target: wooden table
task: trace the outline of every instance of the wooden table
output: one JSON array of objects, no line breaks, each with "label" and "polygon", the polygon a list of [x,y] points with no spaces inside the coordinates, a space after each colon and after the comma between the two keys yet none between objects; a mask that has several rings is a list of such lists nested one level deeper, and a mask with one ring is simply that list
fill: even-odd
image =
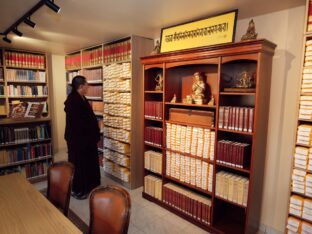
[{"label": "wooden table", "polygon": [[8,175],[0,176],[0,233],[6,233],[13,234],[18,233],[41,234],[58,233],[81,233],[81,231],[73,224],[37,190],[21,175],[17,173]]}]

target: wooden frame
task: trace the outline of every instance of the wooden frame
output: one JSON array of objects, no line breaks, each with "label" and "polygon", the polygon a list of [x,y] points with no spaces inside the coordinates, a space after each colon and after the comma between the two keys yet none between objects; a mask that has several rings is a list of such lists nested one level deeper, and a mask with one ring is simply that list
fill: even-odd
[{"label": "wooden frame", "polygon": [[160,51],[161,53],[194,48],[219,44],[234,42],[238,9],[210,16],[206,18],[203,18],[167,27],[161,29],[161,36]]}]

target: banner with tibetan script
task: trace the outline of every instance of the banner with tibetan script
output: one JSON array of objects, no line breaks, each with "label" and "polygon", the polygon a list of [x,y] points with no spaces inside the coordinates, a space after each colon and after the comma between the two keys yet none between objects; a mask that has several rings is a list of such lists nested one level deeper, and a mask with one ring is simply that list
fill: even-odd
[{"label": "banner with tibetan script", "polygon": [[160,51],[161,53],[180,50],[200,47],[219,44],[233,42],[234,40],[237,15],[238,10],[233,11],[229,12],[223,14],[196,21],[165,28],[162,29],[161,36],[161,47]]}]

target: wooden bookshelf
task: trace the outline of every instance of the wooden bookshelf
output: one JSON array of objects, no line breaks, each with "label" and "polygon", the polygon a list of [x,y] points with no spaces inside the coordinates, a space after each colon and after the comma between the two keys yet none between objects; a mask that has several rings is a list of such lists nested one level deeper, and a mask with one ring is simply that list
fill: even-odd
[{"label": "wooden bookshelf", "polygon": [[[308,14],[310,14],[312,5],[311,1],[306,0],[306,10],[304,28],[304,33],[302,42],[298,41],[299,44],[302,43],[302,58],[301,62],[300,83],[300,90],[298,90],[297,99],[297,115],[296,134],[293,152],[291,173],[293,176],[296,171],[300,171],[303,175],[299,176],[303,180],[304,186],[303,192],[294,191],[293,187],[297,186],[297,182],[293,178],[294,176],[290,179],[289,190],[289,199],[287,209],[287,218],[285,221],[285,233],[289,232],[288,231],[288,224],[289,226],[288,218],[295,218],[301,226],[302,221],[306,222],[312,226],[312,220],[305,219],[302,217],[294,215],[290,211],[290,207],[292,203],[292,199],[298,199],[297,196],[302,200],[302,206],[293,209],[302,213],[306,213],[306,209],[303,201],[308,201],[312,199],[312,195],[308,193],[309,189],[309,185],[307,183],[307,179],[311,174],[312,176],[312,172],[309,168],[311,164],[308,154],[311,154],[311,143],[307,142],[303,142],[300,136],[301,130],[298,129],[304,125],[308,128],[312,127],[312,116],[309,112],[309,105],[311,105],[312,95],[312,90],[302,90],[307,88],[305,86],[307,78],[311,75],[311,65],[307,63],[308,54],[311,53],[312,38],[311,19],[312,16]],[[298,162],[302,162],[302,165],[306,164],[306,169],[298,168],[297,165]],[[299,154],[306,158],[306,160],[302,159],[298,159]],[[309,141],[309,136],[303,138]],[[294,229],[293,232],[301,232]],[[304,230],[307,232],[311,232],[311,230]],[[298,151],[304,149],[302,152]],[[304,150],[307,154],[303,153]]]},{"label": "wooden bookshelf", "polygon": [[[50,90],[47,64],[48,64],[46,53],[39,52],[20,50],[9,48],[0,48],[0,61],[2,61],[0,72],[0,77],[5,78],[0,82],[4,87],[4,94],[3,99],[0,99],[0,109],[4,110],[3,114],[0,111],[0,131],[5,134],[0,137],[0,162],[0,174],[15,172],[21,171],[24,175],[33,176],[27,180],[31,181],[39,181],[47,178],[44,175],[36,176],[37,173],[47,173],[47,168],[53,161],[51,126]],[[19,101],[24,102],[45,102],[48,108],[48,112],[42,114],[42,118],[22,118],[14,119],[9,117],[11,101]],[[18,152],[30,152],[32,159],[20,158],[13,159],[12,156]],[[47,147],[46,150],[49,148],[50,153],[46,155],[33,151],[34,147]],[[41,129],[40,135],[38,135],[34,138],[31,133],[35,129]],[[34,168],[28,169],[24,169],[31,166]],[[37,86],[38,93],[34,91]],[[24,135],[21,135],[21,130]]]},{"label": "wooden bookshelf", "polygon": [[[136,140],[142,138],[142,127],[141,122],[143,121],[141,107],[143,104],[143,99],[142,95],[143,89],[141,77],[142,77],[142,70],[139,61],[139,57],[148,55],[153,50],[153,40],[133,35],[127,37],[94,46],[70,53],[66,58],[67,84],[70,84],[72,79],[76,74],[84,75],[90,73],[94,70],[102,69],[101,76],[90,80],[88,80],[89,86],[101,86],[101,97],[98,95],[91,95],[86,98],[93,102],[101,102],[104,106],[103,117],[104,131],[108,128],[115,129],[112,131],[128,131],[130,138],[129,142],[126,140],[116,139],[111,136],[104,136],[103,134],[104,139],[115,141],[122,144],[126,144],[129,148],[131,153],[127,154],[121,153],[104,144],[103,148],[120,154],[129,157],[130,163],[129,167],[121,166],[127,168],[130,175],[129,180],[126,182],[112,175],[110,177],[129,188],[133,189],[143,185],[142,162],[143,142]],[[105,118],[127,122],[129,127],[126,128],[117,124],[115,125],[107,124]],[[121,106],[123,109],[117,112],[109,113],[108,105],[115,107]],[[104,155],[105,158],[115,165],[118,165],[115,161]],[[113,98],[109,98],[113,95],[117,95]],[[68,85],[68,89],[70,92],[70,85]],[[105,162],[103,168],[105,171]],[[109,173],[105,172],[106,176]],[[124,113],[127,113],[126,117]]]},{"label": "wooden bookshelf", "polygon": [[[162,180],[163,190],[165,184],[177,186],[183,190],[191,189],[194,193],[210,199],[210,224],[206,225],[168,205],[162,200],[157,199],[147,194],[144,187],[142,196],[147,199],[177,214],[211,233],[256,233],[255,229],[259,224],[266,144],[272,59],[276,45],[266,40],[262,39],[194,49],[154,55],[141,58],[144,69],[144,101],[153,102],[162,102],[162,121],[153,121],[145,117],[144,127],[162,128],[162,148],[145,142],[145,137],[151,137],[144,134],[144,151],[152,150],[162,154],[162,174],[158,176],[143,167],[144,176],[154,176]],[[209,144],[209,154],[207,159],[190,154],[171,149],[167,144],[182,140],[178,147],[193,139],[183,138],[180,131],[187,131],[178,126],[197,129],[193,131],[206,131],[208,138],[203,138],[204,144]],[[185,174],[185,170],[191,171],[191,166],[185,162],[175,161],[175,169],[171,169],[172,160],[178,160],[177,156],[167,159],[167,151],[184,157],[188,157],[199,165],[204,174],[202,178],[207,184],[212,183],[212,190],[209,192],[197,186],[191,185],[182,181],[168,174],[175,170],[181,171],[178,175]],[[243,205],[243,200],[235,203],[216,195],[217,183],[220,187],[222,182],[215,180],[223,172],[229,174],[235,179],[241,178],[246,188],[244,195],[247,206]],[[245,168],[240,168],[216,162],[220,154],[217,143],[222,140],[230,141],[236,144],[245,145],[243,157],[247,158]],[[187,96],[192,94],[193,73],[200,72],[204,75],[204,80],[206,87],[207,102],[201,105],[195,104],[187,104],[182,102]],[[255,77],[254,92],[250,93],[242,92],[224,92],[224,89],[234,87],[234,83],[225,82],[223,76],[235,77],[242,72],[247,72]],[[214,113],[213,128],[197,121],[191,122],[187,116],[172,120],[169,113],[171,108],[186,109],[185,113],[202,113],[202,116],[209,116]],[[239,122],[229,122],[234,126],[223,125],[225,119],[231,121],[219,113],[220,107],[230,107],[232,115],[237,112],[237,121],[242,108],[246,116],[245,121],[249,118],[250,122],[246,131],[237,131]],[[163,90],[155,93],[156,83],[155,79],[160,73],[163,77]],[[167,138],[168,134],[174,134],[170,131],[172,124],[176,125],[174,138]],[[208,106],[207,104],[212,95],[216,105]],[[176,95],[176,103],[170,103],[174,95]],[[193,142],[197,141],[202,142],[201,138],[194,138]],[[204,163],[208,163],[208,170],[204,169]],[[196,149],[196,154],[202,153]],[[235,157],[240,157],[237,152]],[[208,117],[200,117],[201,120]],[[231,151],[225,151],[228,155]],[[157,139],[156,134],[153,139]],[[163,193],[163,197],[167,195]]]}]

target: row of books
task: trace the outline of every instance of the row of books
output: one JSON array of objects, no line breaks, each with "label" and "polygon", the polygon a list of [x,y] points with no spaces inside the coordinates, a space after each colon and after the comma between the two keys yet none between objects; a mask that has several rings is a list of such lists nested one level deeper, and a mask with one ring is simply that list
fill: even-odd
[{"label": "row of books", "polygon": [[44,69],[45,67],[45,57],[44,55],[32,54],[20,52],[14,52],[6,51],[5,54],[5,58],[6,66],[13,67],[29,68],[40,69]]},{"label": "row of books", "polygon": [[86,78],[88,82],[97,81],[102,81],[102,68],[98,68],[96,69],[84,69],[81,71],[81,75],[85,77],[86,77]]},{"label": "row of books", "polygon": [[41,96],[48,95],[48,87],[46,86],[30,86],[12,85],[8,85],[7,88],[7,95],[12,96]]},{"label": "row of books", "polygon": [[122,117],[126,117],[130,118],[131,116],[131,106],[122,104],[108,104],[104,103],[104,113],[109,115]]},{"label": "row of books", "polygon": [[30,178],[42,175],[46,175],[47,174],[47,170],[50,164],[49,162],[34,162],[36,163],[26,164],[23,168],[22,166],[21,172],[26,178]]},{"label": "row of books", "polygon": [[150,144],[160,147],[162,147],[162,143],[163,129],[158,127],[147,126],[144,130],[144,142]]},{"label": "row of books", "polygon": [[127,62],[125,63],[116,63],[105,66],[103,71],[103,75],[104,79],[108,79],[123,78],[131,78],[131,63]]},{"label": "row of books", "polygon": [[116,151],[123,154],[129,154],[130,152],[130,145],[125,143],[107,138],[104,137],[104,148],[106,148],[110,149],[114,151]]},{"label": "row of books", "polygon": [[65,67],[67,70],[76,69],[80,69],[81,65],[81,57],[80,53],[76,53],[78,54],[68,55],[65,57]]},{"label": "row of books", "polygon": [[228,200],[232,202],[246,207],[247,205],[249,181],[250,180],[242,176],[239,176],[235,174],[224,171],[221,171],[216,174],[216,192],[215,190],[216,195],[226,200]]},{"label": "row of books", "polygon": [[129,183],[130,181],[130,172],[127,168],[120,166],[119,165],[104,158],[103,161],[104,170],[105,172],[110,174],[116,177],[125,182]]},{"label": "row of books", "polygon": [[219,109],[219,120],[218,125],[219,129],[226,129],[238,131],[249,132],[253,132],[254,110],[254,108],[243,107],[225,106],[220,106]]},{"label": "row of books", "polygon": [[126,104],[130,105],[131,103],[131,93],[129,92],[124,93],[120,92],[114,92],[108,91],[110,92],[105,91],[104,93],[103,91],[103,99],[105,103],[116,104]]},{"label": "row of books", "polygon": [[312,174],[310,174],[303,170],[297,169],[293,169],[292,176],[292,186],[291,188],[293,192],[297,193],[304,194],[307,196],[312,198]]},{"label": "row of books", "polygon": [[119,91],[126,92],[131,91],[131,80],[129,79],[104,79],[103,84],[103,90],[106,91]]},{"label": "row of books", "polygon": [[304,198],[300,196],[296,195],[292,195],[290,199],[289,210],[289,214],[304,218],[306,220],[312,221],[312,200],[310,199]]},{"label": "row of books", "polygon": [[42,82],[46,82],[46,72],[44,71],[25,70],[22,69],[7,69],[6,72],[6,77],[7,81],[31,81]]},{"label": "row of books", "polygon": [[[299,119],[310,120],[312,120],[312,96],[300,96],[300,100],[299,115]],[[310,83],[312,89],[312,75],[310,80],[311,84]],[[307,82],[303,80],[302,82]]]},{"label": "row of books", "polygon": [[0,96],[3,96],[4,94],[4,85],[0,85]]},{"label": "row of books", "polygon": [[99,47],[94,49],[82,51],[82,65],[85,66],[91,66],[101,64],[103,63],[103,54],[102,47]]},{"label": "row of books", "polygon": [[105,126],[107,127],[104,127],[104,136],[110,138],[120,141],[128,143],[130,143],[130,131],[129,131],[122,129],[118,129],[109,127]]},{"label": "row of books", "polygon": [[163,109],[162,102],[149,101],[145,101],[144,106],[144,116],[147,118],[151,118],[161,120],[163,115]]},{"label": "row of books", "polygon": [[300,125],[299,124],[297,131],[297,139],[296,143],[308,146],[312,145],[312,125],[304,124]]},{"label": "row of books", "polygon": [[90,104],[94,112],[98,112],[103,113],[104,109],[104,105],[103,102],[95,101],[89,101]]},{"label": "row of books", "polygon": [[311,148],[306,148],[304,147],[298,146],[295,148],[294,159],[294,167],[300,169],[312,171],[312,153]]},{"label": "row of books", "polygon": [[235,167],[241,168],[245,168],[249,166],[249,161],[250,161],[248,156],[249,148],[250,145],[246,143],[237,142],[226,140],[219,140],[217,146],[217,152],[216,162]]},{"label": "row of books", "polygon": [[301,221],[300,219],[293,217],[288,217],[287,222],[287,234],[311,234],[312,232],[312,224],[309,223],[305,221]]},{"label": "row of books", "polygon": [[214,160],[215,133],[215,132],[209,129],[189,126],[167,123],[166,124],[166,147],[173,150],[178,151],[182,153],[187,153],[203,158],[207,159]]},{"label": "row of books", "polygon": [[4,81],[4,77],[3,68],[0,67],[0,81]]},{"label": "row of books", "polygon": [[105,158],[110,160],[122,166],[129,167],[130,165],[130,159],[129,157],[114,151],[110,150],[106,148],[103,153],[103,154]]},{"label": "row of books", "polygon": [[104,113],[103,121],[107,127],[108,126],[118,128],[124,129],[130,131],[131,129],[131,120],[129,118],[117,117],[112,116],[105,114]]},{"label": "row of books", "polygon": [[81,75],[81,70],[77,70],[79,71],[72,71],[68,72],[66,76],[67,76],[67,81],[70,85],[71,84],[74,77],[80,75]]},{"label": "row of books", "polygon": [[176,179],[182,182],[202,189],[208,191],[212,192],[213,170],[213,165],[198,159],[193,158],[169,151],[166,151],[166,175]]},{"label": "row of books", "polygon": [[29,160],[52,155],[52,149],[51,144],[38,144],[36,145],[30,145],[23,147],[18,148],[16,149],[0,150],[0,165],[3,165],[21,161]]},{"label": "row of books", "polygon": [[162,174],[162,153],[161,153],[154,151],[150,150],[145,152],[144,153],[144,168],[153,172],[160,174]]},{"label": "row of books", "polygon": [[0,144],[17,143],[25,143],[34,141],[47,139],[50,138],[50,133],[49,126],[47,125],[38,125],[40,126],[28,127],[18,128],[10,127],[0,126]]},{"label": "row of books", "polygon": [[[308,94],[312,92],[311,81],[312,74],[312,70],[311,66],[305,66],[303,70],[303,75],[302,79],[301,92],[303,94]],[[312,56],[312,51],[306,51],[305,53],[307,57],[310,56]],[[305,62],[305,64],[311,63],[309,62]],[[312,48],[312,45],[311,46]],[[308,54],[310,55],[307,55]]]},{"label": "row of books", "polygon": [[211,199],[200,195],[182,187],[171,183],[168,183],[163,186],[163,202],[168,205],[182,212],[198,221],[208,225],[211,223]]},{"label": "row of books", "polygon": [[97,97],[102,98],[102,86],[89,86],[87,91],[86,96],[91,97]]},{"label": "row of books", "polygon": [[108,45],[104,45],[104,51],[103,49],[104,57],[104,62],[107,63],[117,62],[131,59],[131,41],[130,39],[128,40]]},{"label": "row of books", "polygon": [[159,200],[162,200],[162,182],[161,178],[155,177],[157,176],[149,175],[144,177],[144,192],[155,198]]}]

